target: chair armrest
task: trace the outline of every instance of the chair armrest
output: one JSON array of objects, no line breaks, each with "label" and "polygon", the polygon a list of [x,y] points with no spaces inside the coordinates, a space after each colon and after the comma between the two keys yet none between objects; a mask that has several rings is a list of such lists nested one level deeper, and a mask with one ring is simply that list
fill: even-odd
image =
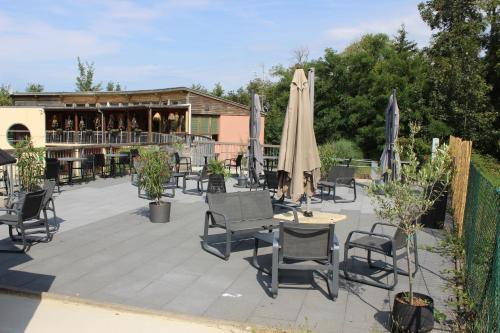
[{"label": "chair armrest", "polygon": [[292,207],[282,204],[277,203],[273,203],[273,211],[275,206],[279,207],[284,208],[288,210],[291,210],[294,216],[294,221],[295,223],[299,223],[298,215],[296,209]]},{"label": "chair armrest", "polygon": [[221,216],[224,220],[224,222],[226,226],[227,229],[229,225],[229,220],[225,214],[212,210],[207,210],[206,213],[206,215],[214,215]]},{"label": "chair armrest", "polygon": [[11,212],[13,212],[18,213],[19,211],[18,209],[2,208],[0,208],[0,211]]},{"label": "chair armrest", "polygon": [[355,182],[355,179],[351,177],[339,177],[335,178],[334,182],[336,183],[340,180],[348,181],[351,182]]},{"label": "chair armrest", "polygon": [[390,227],[394,227],[397,228],[398,226],[388,223],[384,222],[377,222],[372,225],[371,232],[375,232],[374,231],[377,225],[381,225]]},{"label": "chair armrest", "polygon": [[349,243],[351,238],[353,234],[361,234],[378,237],[385,238],[391,241],[394,239],[388,235],[376,233],[366,231],[356,230],[355,230],[350,232],[347,238],[346,243],[347,244]]}]

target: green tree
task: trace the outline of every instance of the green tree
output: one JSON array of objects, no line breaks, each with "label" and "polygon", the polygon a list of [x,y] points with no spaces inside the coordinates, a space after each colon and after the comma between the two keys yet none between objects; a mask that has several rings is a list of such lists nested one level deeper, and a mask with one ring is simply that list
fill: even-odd
[{"label": "green tree", "polygon": [[209,90],[205,87],[199,83],[195,84],[192,84],[190,88],[190,89],[202,92],[203,93],[209,93]]},{"label": "green tree", "polygon": [[83,91],[81,92],[90,91],[102,91],[102,82],[98,83],[99,84],[94,84],[94,76],[95,72],[94,63],[90,63],[86,61],[83,64],[78,56],[77,58],[79,75],[76,78],[76,91]]},{"label": "green tree", "polygon": [[210,92],[214,95],[218,97],[223,97],[224,93],[224,90],[220,82],[217,82],[214,87],[212,91]]},{"label": "green tree", "polygon": [[10,106],[14,104],[10,95],[10,87],[11,86],[2,84],[1,86],[0,84],[0,106]]},{"label": "green tree", "polygon": [[108,81],[108,82],[106,86],[106,91],[121,91],[121,86],[119,82]]},{"label": "green tree", "polygon": [[28,83],[25,89],[26,92],[37,93],[39,93],[44,91],[44,87],[42,84],[36,83]]},{"label": "green tree", "polygon": [[475,146],[482,150],[490,149],[495,140],[492,136],[494,118],[494,113],[488,98],[490,88],[484,77],[484,62],[480,59],[481,47],[481,33],[485,30],[478,0],[431,0],[419,4],[420,13],[423,19],[434,32],[430,47],[426,50],[432,67],[429,73],[430,84],[427,96],[434,118],[447,124],[454,134],[475,141]]}]

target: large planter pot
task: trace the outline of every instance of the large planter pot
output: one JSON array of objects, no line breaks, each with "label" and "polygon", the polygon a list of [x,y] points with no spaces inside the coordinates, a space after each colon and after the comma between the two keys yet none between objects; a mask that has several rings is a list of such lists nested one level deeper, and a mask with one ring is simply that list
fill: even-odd
[{"label": "large planter pot", "polygon": [[433,312],[434,308],[433,299],[426,295],[414,292],[414,298],[418,298],[424,301],[424,304],[414,305],[407,304],[406,302],[402,301],[405,293],[399,293],[395,295],[392,313],[392,332],[428,332],[432,330],[434,326],[434,316]]},{"label": "large planter pot", "polygon": [[207,189],[207,193],[226,193],[226,187],[225,182],[224,175],[216,174],[210,174]]},{"label": "large planter pot", "polygon": [[170,202],[160,202],[160,205],[155,202],[150,202],[149,204],[150,216],[150,221],[154,223],[163,223],[170,222],[170,218],[171,204]]},{"label": "large planter pot", "polygon": [[[436,229],[442,229],[444,225],[444,221],[446,216],[446,211],[448,196],[448,192],[449,191],[445,190],[442,196],[435,201],[433,206],[421,217],[420,222],[424,227]],[[438,184],[437,187],[441,186],[442,189],[442,184]]]}]

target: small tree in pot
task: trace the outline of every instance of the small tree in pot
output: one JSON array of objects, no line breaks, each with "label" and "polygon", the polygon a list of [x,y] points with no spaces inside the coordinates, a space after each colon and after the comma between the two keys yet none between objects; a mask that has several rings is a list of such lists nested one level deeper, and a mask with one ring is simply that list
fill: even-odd
[{"label": "small tree in pot", "polygon": [[170,212],[171,202],[163,202],[161,199],[163,195],[165,182],[171,177],[170,155],[166,152],[161,150],[157,147],[154,148],[142,150],[137,162],[141,165],[140,171],[139,186],[144,188],[148,197],[154,201],[149,203],[150,213],[150,222],[169,222],[170,218]]},{"label": "small tree in pot", "polygon": [[431,209],[435,201],[441,197],[450,180],[451,172],[451,159],[446,145],[441,145],[437,150],[434,158],[420,164],[415,152],[415,136],[421,128],[417,125],[410,124],[411,132],[408,145],[405,152],[408,163],[401,168],[401,180],[395,180],[380,184],[373,182],[369,189],[369,194],[375,206],[375,211],[378,217],[386,220],[398,227],[406,235],[406,253],[408,272],[409,291],[399,293],[395,296],[392,317],[392,321],[395,328],[406,332],[424,332],[432,329],[434,321],[433,312],[433,302],[431,297],[413,291],[413,281],[411,269],[411,250],[413,237],[421,228],[420,224],[416,223],[422,215]]}]

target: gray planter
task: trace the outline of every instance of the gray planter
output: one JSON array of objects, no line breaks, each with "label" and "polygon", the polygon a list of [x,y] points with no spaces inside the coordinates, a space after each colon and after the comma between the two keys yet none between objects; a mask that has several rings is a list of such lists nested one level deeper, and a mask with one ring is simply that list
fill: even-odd
[{"label": "gray planter", "polygon": [[159,206],[156,202],[150,202],[149,204],[150,216],[150,221],[153,223],[165,223],[170,222],[170,217],[171,203],[169,202],[160,202]]},{"label": "gray planter", "polygon": [[237,180],[237,183],[239,187],[246,187],[248,183],[248,178],[242,175],[240,175]]}]

